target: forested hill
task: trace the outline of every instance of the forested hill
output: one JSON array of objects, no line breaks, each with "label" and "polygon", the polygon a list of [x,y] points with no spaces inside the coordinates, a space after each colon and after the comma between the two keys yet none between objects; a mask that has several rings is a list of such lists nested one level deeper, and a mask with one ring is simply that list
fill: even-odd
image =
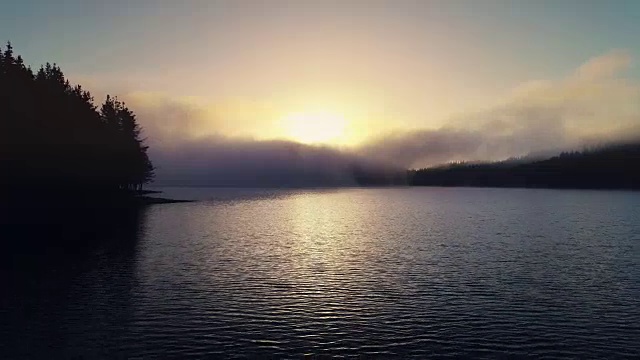
[{"label": "forested hill", "polygon": [[519,187],[554,188],[599,189],[640,189],[640,142],[635,142],[608,146],[593,150],[578,152],[563,153],[558,156],[543,160],[526,163],[512,162],[508,161],[482,164],[454,164],[438,167],[409,171],[409,184],[419,186],[459,186],[482,187]]},{"label": "forested hill", "polygon": [[79,85],[71,85],[59,67],[54,64],[47,64],[34,71],[26,65],[21,57],[14,54],[11,44],[0,49],[0,190],[4,196],[24,196],[29,193],[52,194],[66,194],[91,190],[95,194],[125,193],[151,180],[153,173],[153,167],[148,157],[134,113],[114,97],[107,96],[106,100],[97,107],[91,94]]}]

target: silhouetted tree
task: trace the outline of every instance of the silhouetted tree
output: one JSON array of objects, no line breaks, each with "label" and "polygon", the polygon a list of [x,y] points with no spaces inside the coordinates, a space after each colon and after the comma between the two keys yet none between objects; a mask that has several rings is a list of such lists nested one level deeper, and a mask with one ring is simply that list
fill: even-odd
[{"label": "silhouetted tree", "polygon": [[71,86],[58,65],[47,63],[35,73],[25,65],[21,57],[15,56],[10,42],[4,49],[0,49],[0,186],[9,192],[15,192],[19,189],[42,189],[59,191],[76,190],[129,190],[139,188],[153,178],[153,168],[134,113],[114,97],[108,96],[98,112],[93,97],[79,85]]},{"label": "silhouetted tree", "polygon": [[114,97],[107,96],[105,101],[100,110],[101,117],[112,139],[113,146],[111,150],[118,167],[124,170],[118,173],[119,177],[115,180],[121,188],[138,188],[143,184],[151,180],[153,176],[153,167],[147,153],[148,147],[144,145],[144,141],[140,138],[141,130],[132,111],[126,107],[124,103],[119,101]]},{"label": "silhouetted tree", "polygon": [[640,142],[630,142],[611,145],[604,147],[587,149],[582,152],[564,152],[557,156],[549,159],[524,163],[510,161],[481,164],[454,164],[432,168],[409,171],[410,184],[428,186],[468,186],[491,187],[531,187],[554,188],[629,189],[640,189]]}]

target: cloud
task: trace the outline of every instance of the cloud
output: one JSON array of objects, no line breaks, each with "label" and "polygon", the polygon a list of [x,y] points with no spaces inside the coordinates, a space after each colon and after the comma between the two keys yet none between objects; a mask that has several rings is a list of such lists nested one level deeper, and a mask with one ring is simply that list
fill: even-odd
[{"label": "cloud", "polygon": [[224,130],[230,119],[218,116],[205,104],[189,99],[169,97],[161,94],[147,93],[131,93],[121,97],[136,114],[150,149],[150,155],[156,167],[157,183],[167,185],[250,187],[270,186],[277,187],[340,186],[357,185],[356,175],[363,172],[370,175],[385,176],[404,169],[373,159],[366,158],[355,153],[326,146],[314,146],[283,140],[259,140],[246,136],[233,136]]},{"label": "cloud", "polygon": [[283,140],[256,140],[241,132],[233,133],[233,129],[249,127],[255,129],[268,124],[270,118],[257,118],[255,114],[269,114],[269,104],[242,101],[221,103],[216,106],[187,98],[177,98],[153,93],[130,93],[122,97],[137,114],[151,148],[152,159],[158,168],[158,184],[233,186],[316,186],[355,185],[355,168],[385,174],[401,169],[434,165],[452,161],[496,160],[531,154],[548,154],[597,142],[609,142],[637,136],[640,132],[640,84],[622,76],[631,65],[631,59],[625,51],[616,51],[590,60],[562,79],[538,79],[521,84],[500,101],[483,109],[453,116],[440,128],[397,131],[373,137],[356,148],[340,149],[323,146],[311,146]]},{"label": "cloud", "polygon": [[355,151],[365,157],[376,159],[384,163],[390,163],[404,167],[410,167],[426,159],[431,163],[440,163],[458,159],[464,159],[470,154],[476,152],[482,145],[484,140],[480,132],[453,128],[442,128],[437,130],[419,130],[403,132],[398,132],[375,138]]},{"label": "cloud", "polygon": [[616,50],[602,56],[594,57],[579,67],[575,73],[576,78],[580,79],[589,80],[608,79],[628,69],[631,65],[631,56],[626,50]]},{"label": "cloud", "polygon": [[129,93],[122,97],[128,107],[134,109],[147,137],[152,145],[164,148],[171,147],[184,142],[188,142],[194,139],[194,134],[201,136],[212,136],[218,127],[215,119],[208,115],[206,108],[186,99],[174,98],[162,94],[146,93]]},{"label": "cloud", "polygon": [[371,141],[360,150],[366,155],[412,167],[429,166],[449,161],[472,160],[499,160],[514,156],[523,156],[531,154],[548,154],[595,143],[613,142],[618,140],[637,138],[640,134],[640,84],[620,77],[621,73],[628,69],[631,63],[629,55],[625,52],[617,51],[590,60],[564,79],[556,80],[535,80],[516,87],[511,94],[500,102],[483,110],[462,114],[450,119],[447,125],[439,129],[421,130],[393,135]]}]

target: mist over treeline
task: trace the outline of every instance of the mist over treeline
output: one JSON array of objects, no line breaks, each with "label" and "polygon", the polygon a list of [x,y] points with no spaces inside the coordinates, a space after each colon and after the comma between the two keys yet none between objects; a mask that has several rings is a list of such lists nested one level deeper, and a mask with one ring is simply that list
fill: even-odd
[{"label": "mist over treeline", "polygon": [[[624,52],[613,52],[589,60],[563,78],[552,80],[535,80],[521,84],[501,100],[474,111],[461,112],[440,125],[433,125],[428,128],[400,129],[385,132],[350,146],[308,145],[288,140],[266,139],[259,136],[260,129],[269,127],[271,123],[256,113],[254,121],[249,124],[244,119],[236,126],[232,115],[211,115],[219,104],[215,102],[203,104],[186,101],[164,94],[128,93],[125,97],[128,103],[135,108],[150,144],[150,154],[157,168],[156,185],[268,186],[334,186],[363,184],[361,172],[371,173],[367,178],[381,184],[387,178],[397,179],[398,171],[436,166],[453,162],[489,162],[528,156],[530,160],[546,159],[566,151],[582,150],[586,146],[626,143],[640,133],[640,84],[624,76],[630,65],[629,55]],[[236,128],[240,134],[227,134],[222,129]],[[248,135],[241,135],[244,129]]]},{"label": "mist over treeline", "polygon": [[[0,171],[3,188],[31,188],[46,187],[120,190],[136,188],[155,177],[155,185],[249,187],[357,186],[366,185],[393,185],[413,183],[416,173],[406,170],[432,167],[453,162],[491,162],[513,157],[529,156],[529,161],[546,159],[565,151],[581,149],[586,145],[627,143],[640,132],[640,109],[628,105],[640,103],[640,86],[634,82],[619,79],[619,72],[626,70],[627,54],[613,53],[591,60],[564,79],[522,85],[504,101],[479,111],[460,114],[439,127],[388,132],[351,146],[310,145],[288,140],[267,139],[216,132],[216,128],[228,128],[233,119],[211,118],[197,105],[162,95],[147,96],[147,102],[126,91],[122,97],[128,104],[105,94],[106,101],[96,106],[93,96],[79,85],[72,86],[58,66],[47,64],[34,72],[8,45],[0,54],[0,101],[3,109],[0,124]],[[258,117],[251,127],[258,129],[264,125]]]},{"label": "mist over treeline", "polygon": [[316,146],[281,140],[261,141],[242,139],[231,139],[222,137],[181,144],[176,148],[165,149],[160,147],[151,151],[158,165],[159,185],[221,186],[226,187],[293,187],[399,185],[406,184],[406,169],[326,146]]},{"label": "mist over treeline", "polygon": [[0,185],[3,195],[24,197],[39,190],[45,193],[75,192],[89,190],[99,193],[132,190],[151,180],[153,176],[153,167],[148,155],[135,114],[122,102],[109,95],[98,107],[91,94],[79,85],[71,85],[58,65],[47,63],[35,71],[25,64],[21,56],[15,54],[9,42],[0,52]]},{"label": "mist over treeline", "polygon": [[430,168],[408,171],[408,184],[419,186],[456,186],[489,187],[567,188],[602,189],[640,189],[640,138],[632,142],[612,144],[576,151],[565,152],[547,159],[519,158],[489,163],[454,163]]}]

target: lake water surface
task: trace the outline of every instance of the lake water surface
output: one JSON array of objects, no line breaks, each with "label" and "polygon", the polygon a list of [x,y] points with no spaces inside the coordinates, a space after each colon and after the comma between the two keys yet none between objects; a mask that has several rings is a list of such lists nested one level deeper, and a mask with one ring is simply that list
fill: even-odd
[{"label": "lake water surface", "polygon": [[[0,358],[235,358],[300,358],[306,354],[379,358],[434,357],[513,357],[638,358],[640,354],[640,193],[628,192],[509,189],[419,188],[287,190],[165,188],[167,197],[201,199],[197,202],[151,206],[107,227],[82,227],[40,235],[53,241],[70,237],[83,246],[45,247],[4,256],[0,309]],[[20,242],[20,232],[1,240]]]}]

